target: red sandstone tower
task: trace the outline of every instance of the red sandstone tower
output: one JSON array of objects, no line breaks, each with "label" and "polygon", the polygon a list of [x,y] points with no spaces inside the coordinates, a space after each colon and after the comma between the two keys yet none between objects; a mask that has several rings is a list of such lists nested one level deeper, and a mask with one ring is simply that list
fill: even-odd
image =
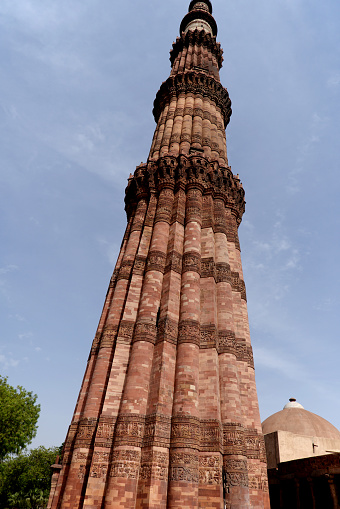
[{"label": "red sandstone tower", "polygon": [[228,166],[225,130],[231,116],[231,103],[226,89],[220,84],[219,73],[222,63],[222,50],[216,40],[217,29],[210,0],[192,1],[180,27],[180,34],[171,51],[172,72],[157,94],[153,111],[157,125],[147,163],[140,165],[129,179],[126,194],[127,226],[119,256],[110,284],[73,418],[64,447],[62,466],[56,465],[49,504],[52,509],[225,509],[269,508],[264,442],[262,436],[247,315],[245,284],[243,280],[238,231],[245,205],[243,186]]}]

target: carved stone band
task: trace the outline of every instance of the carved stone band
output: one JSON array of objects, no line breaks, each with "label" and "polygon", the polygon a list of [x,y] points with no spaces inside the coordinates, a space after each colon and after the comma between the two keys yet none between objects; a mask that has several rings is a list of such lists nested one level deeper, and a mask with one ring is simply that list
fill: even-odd
[{"label": "carved stone band", "polygon": [[191,252],[188,252],[183,255],[183,258],[182,273],[189,271],[197,272],[199,275],[201,272],[201,258],[199,254],[195,251]]},{"label": "carved stone band", "polygon": [[172,270],[180,274],[182,273],[182,255],[173,249],[172,251],[168,252],[168,254],[166,260],[165,273],[171,270]]},{"label": "carved stone band", "polygon": [[199,346],[200,344],[200,325],[198,321],[192,320],[183,320],[179,323],[178,338],[178,344],[185,343],[191,343],[195,344]]},{"label": "carved stone band", "polygon": [[164,271],[166,260],[166,256],[163,252],[159,251],[149,251],[146,264],[146,271],[154,270],[159,272],[164,273]]}]

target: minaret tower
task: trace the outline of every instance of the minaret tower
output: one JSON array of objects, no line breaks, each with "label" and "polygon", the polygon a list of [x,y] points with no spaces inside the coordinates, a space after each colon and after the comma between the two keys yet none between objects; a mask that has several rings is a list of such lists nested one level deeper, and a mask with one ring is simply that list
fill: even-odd
[{"label": "minaret tower", "polygon": [[180,34],[170,52],[172,71],[156,95],[153,112],[157,124],[147,164],[141,164],[129,178],[126,193],[127,226],[117,263],[109,287],[74,414],[65,443],[61,467],[56,464],[49,505],[53,509],[258,509],[269,508],[265,453],[260,420],[248,323],[245,286],[243,279],[238,231],[245,205],[243,186],[228,165],[225,130],[231,116],[231,104],[227,90],[220,84],[219,71],[222,65],[222,49],[216,41],[217,28],[210,0],[192,1],[180,27]]}]

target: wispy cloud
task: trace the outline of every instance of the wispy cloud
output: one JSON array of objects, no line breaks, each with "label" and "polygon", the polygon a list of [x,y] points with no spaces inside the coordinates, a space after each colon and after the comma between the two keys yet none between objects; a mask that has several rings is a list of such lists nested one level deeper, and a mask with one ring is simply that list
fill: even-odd
[{"label": "wispy cloud", "polygon": [[25,322],[26,320],[26,318],[19,314],[13,314],[15,315],[10,314],[9,317],[11,319],[13,319],[19,322]]},{"label": "wispy cloud", "polygon": [[18,270],[18,266],[10,264],[4,267],[0,267],[0,275],[4,275],[14,271]]},{"label": "wispy cloud", "polygon": [[29,338],[33,337],[33,333],[31,332],[26,332],[18,334],[18,338],[21,340],[25,339],[29,339]]},{"label": "wispy cloud", "polygon": [[309,375],[305,369],[304,365],[298,361],[295,357],[289,355],[284,351],[277,351],[262,347],[258,347],[254,345],[254,356],[256,360],[256,365],[261,366],[279,373],[292,380],[298,381],[307,379],[305,378]]},{"label": "wispy cloud", "polygon": [[305,128],[307,133],[297,150],[297,156],[295,165],[288,175],[288,179],[287,192],[290,194],[294,194],[300,191],[300,188],[302,176],[307,169],[308,161],[312,154],[314,146],[319,144],[322,133],[330,120],[326,117],[321,117],[314,111],[309,127]]},{"label": "wispy cloud", "polygon": [[6,369],[16,367],[18,366],[20,361],[17,359],[15,359],[12,357],[13,356],[0,354],[0,363],[3,369],[8,370]]},{"label": "wispy cloud", "polygon": [[116,242],[110,242],[103,236],[98,236],[96,240],[97,240],[98,244],[104,249],[104,252],[108,259],[111,266],[115,266],[114,265],[117,259],[119,252],[120,245]]},{"label": "wispy cloud", "polygon": [[340,84],[340,71],[336,71],[338,72],[333,72],[330,76],[327,81],[327,86],[330,88],[337,88]]}]

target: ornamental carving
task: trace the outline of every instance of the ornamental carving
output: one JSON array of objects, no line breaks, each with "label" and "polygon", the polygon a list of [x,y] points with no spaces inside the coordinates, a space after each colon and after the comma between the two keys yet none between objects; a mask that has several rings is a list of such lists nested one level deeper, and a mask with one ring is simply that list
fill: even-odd
[{"label": "ornamental carving", "polygon": [[185,107],[183,112],[183,116],[188,116],[192,117],[193,115],[193,108],[191,107]]},{"label": "ornamental carving", "polygon": [[200,348],[216,348],[217,342],[217,330],[215,325],[201,325],[200,328]]},{"label": "ornamental carving", "polygon": [[111,447],[113,440],[115,423],[116,419],[113,417],[105,416],[101,416],[99,420],[98,426],[96,434],[95,443],[98,446],[103,447],[107,447],[107,448]]},{"label": "ornamental carving", "polygon": [[[167,208],[172,209],[172,205],[174,198],[174,177],[178,162],[175,158],[169,156],[165,156],[158,161],[157,181],[159,185],[158,187],[160,191],[157,210],[156,213],[156,221],[157,219],[158,207],[163,206]],[[166,142],[166,145],[169,145],[170,136]],[[165,220],[168,222],[169,217]]]},{"label": "ornamental carving", "polygon": [[93,455],[91,467],[90,472],[90,477],[95,478],[106,478],[106,476],[108,469],[108,465],[110,456],[110,452],[95,451]]},{"label": "ornamental carving", "polygon": [[203,109],[201,108],[194,108],[193,115],[194,116],[195,116],[199,117],[203,119]]},{"label": "ornamental carving", "polygon": [[216,269],[214,260],[213,256],[208,258],[202,258],[201,263],[201,277],[203,278],[212,277],[216,278],[216,274],[215,271]]},{"label": "ornamental carving", "polygon": [[266,458],[265,445],[263,435],[256,430],[252,429],[245,429],[245,444],[246,454],[248,459],[253,459],[258,460],[264,463],[266,462]]},{"label": "ornamental carving", "polygon": [[182,261],[182,273],[189,271],[197,272],[199,275],[201,271],[201,258],[199,254],[195,251],[191,251],[193,252],[188,252],[184,253]]},{"label": "ornamental carving", "polygon": [[159,203],[157,209],[155,220],[155,222],[157,222],[162,221],[167,223],[170,224],[171,220],[172,210],[172,206],[169,204],[163,204]]},{"label": "ornamental carving", "polygon": [[179,322],[178,337],[178,343],[193,343],[200,347],[200,322],[193,320],[183,320]]},{"label": "ornamental carving", "polygon": [[[217,216],[221,213],[216,210],[215,215],[215,223],[221,223],[221,227],[214,225],[214,231],[222,229],[230,241],[235,242],[235,229],[240,222],[243,214],[245,205],[243,188],[238,177],[233,176],[230,168],[221,166],[217,161],[211,161],[196,152],[188,156],[181,155],[177,157],[173,156],[167,156],[160,158],[156,161],[151,161],[146,165],[137,167],[134,176],[129,179],[125,199],[128,218],[133,214],[136,206],[136,198],[139,187],[143,186],[145,192],[151,196],[156,192],[168,192],[173,193],[171,189],[163,189],[165,182],[186,186],[188,194],[187,198],[186,221],[196,221],[200,224],[201,218],[202,202],[201,198],[202,192],[222,197],[226,207],[232,212],[234,219],[225,217],[222,209],[220,221]],[[175,205],[174,210],[172,210],[173,199],[160,197],[157,209],[157,220],[163,220],[169,223],[176,217],[182,223],[183,217],[184,200],[179,200]],[[196,199],[191,199],[192,191],[197,191]],[[164,174],[168,175],[165,180]],[[122,275],[126,276],[123,270]]]},{"label": "ornamental carving", "polygon": [[123,261],[120,267],[118,275],[117,280],[125,279],[129,280],[131,275],[133,264],[133,260],[123,260]]},{"label": "ornamental carving", "polygon": [[143,441],[145,422],[145,416],[120,414],[117,419],[116,429],[115,434],[115,444],[120,446],[122,445],[126,445],[138,447],[141,447]]},{"label": "ornamental carving", "polygon": [[248,468],[249,488],[255,490],[266,492],[269,492],[268,486],[267,470],[261,465],[257,463],[248,462]]},{"label": "ornamental carving", "polygon": [[136,255],[134,264],[133,269],[133,273],[139,275],[143,276],[146,264],[146,256]]},{"label": "ornamental carving", "polygon": [[223,425],[223,448],[225,454],[242,455],[244,454],[244,450],[245,446],[244,441],[244,427],[237,423],[228,423]]},{"label": "ornamental carving", "polygon": [[199,448],[200,440],[200,423],[199,419],[191,417],[173,417],[172,421],[171,434],[171,447],[182,447]]},{"label": "ornamental carving", "polygon": [[95,431],[97,423],[97,419],[93,418],[83,418],[79,423],[79,424],[76,436],[75,448],[79,448],[83,447],[86,448],[90,448]]},{"label": "ornamental carving", "polygon": [[180,274],[182,273],[182,255],[173,249],[172,251],[168,252],[166,260],[165,273],[171,270],[172,270]]},{"label": "ornamental carving", "polygon": [[90,473],[90,477],[94,478],[98,478],[105,479],[107,474],[108,468],[108,463],[93,463],[91,466]]},{"label": "ornamental carving", "polygon": [[99,347],[100,348],[107,348],[112,349],[114,345],[116,337],[117,337],[117,326],[110,327],[108,326],[106,327],[105,327],[102,333],[100,342]]},{"label": "ornamental carving", "polygon": [[178,116],[183,117],[184,115],[184,109],[183,107],[179,107],[177,106],[174,113],[174,117]]},{"label": "ornamental carving", "polygon": [[178,335],[178,322],[166,316],[166,317],[160,319],[158,323],[157,334],[157,341],[167,341],[176,344]]},{"label": "ornamental carving", "polygon": [[246,296],[245,282],[239,277],[239,273],[237,272],[231,271],[230,277],[231,279],[231,285],[234,291],[237,291],[241,293],[241,298],[247,301]]},{"label": "ornamental carving", "polygon": [[88,458],[88,453],[78,451],[77,450],[73,456],[73,462],[78,463],[86,463]]},{"label": "ornamental carving", "polygon": [[217,452],[222,450],[222,427],[220,422],[216,420],[201,420],[200,425],[201,429],[200,436],[200,451],[208,451],[210,452],[215,451]]},{"label": "ornamental carving", "polygon": [[242,361],[247,363],[249,367],[254,369],[254,361],[252,348],[251,346],[247,346],[245,339],[241,339],[237,338],[235,344],[236,351],[235,353],[238,361]]},{"label": "ornamental carving", "polygon": [[142,455],[140,474],[139,473],[140,478],[146,481],[153,479],[155,480],[166,481],[168,480],[168,470],[169,458],[168,453],[164,453],[156,451],[144,452],[143,450]]},{"label": "ornamental carving", "polygon": [[147,259],[146,270],[147,271],[153,270],[158,271],[164,274],[164,270],[166,261],[166,254],[160,251],[149,251]]},{"label": "ornamental carving", "polygon": [[135,325],[135,322],[126,320],[122,320],[120,323],[119,329],[117,337],[117,342],[121,343],[130,344],[131,344],[132,339]]},{"label": "ornamental carving", "polygon": [[135,329],[133,338],[133,342],[142,341],[146,341],[150,343],[155,344],[156,340],[156,325],[154,322],[150,322],[138,321],[135,326]]},{"label": "ornamental carving", "polygon": [[148,415],[145,420],[145,427],[143,445],[144,447],[149,446],[154,446],[168,448],[170,445],[171,423],[171,418],[163,415],[157,414],[152,415]]},{"label": "ornamental carving", "polygon": [[199,483],[199,459],[198,454],[192,453],[174,452],[170,450],[169,478],[169,481],[174,481],[178,482],[183,481],[193,483]]},{"label": "ornamental carving", "polygon": [[225,282],[231,283],[231,279],[230,276],[231,272],[230,270],[230,266],[228,263],[220,262],[216,264],[216,283]]},{"label": "ornamental carving", "polygon": [[226,486],[231,487],[248,487],[248,476],[247,461],[240,459],[232,458],[225,456],[223,462],[225,477]]},{"label": "ornamental carving", "polygon": [[218,334],[218,351],[221,355],[223,353],[228,353],[236,356],[236,339],[235,334],[233,331],[227,330],[221,330]]},{"label": "ornamental carving", "polygon": [[185,224],[186,224],[190,222],[196,222],[200,224],[201,224],[201,207],[197,206],[188,206],[186,207]]},{"label": "ornamental carving", "polygon": [[203,456],[201,455],[199,459],[199,483],[207,485],[222,485],[222,472],[221,459],[220,455],[218,456]]},{"label": "ornamental carving", "polygon": [[113,454],[111,470],[110,471],[110,477],[114,477],[130,479],[137,479],[139,471],[140,463],[140,458],[141,456],[140,451],[126,450],[115,450]]}]

